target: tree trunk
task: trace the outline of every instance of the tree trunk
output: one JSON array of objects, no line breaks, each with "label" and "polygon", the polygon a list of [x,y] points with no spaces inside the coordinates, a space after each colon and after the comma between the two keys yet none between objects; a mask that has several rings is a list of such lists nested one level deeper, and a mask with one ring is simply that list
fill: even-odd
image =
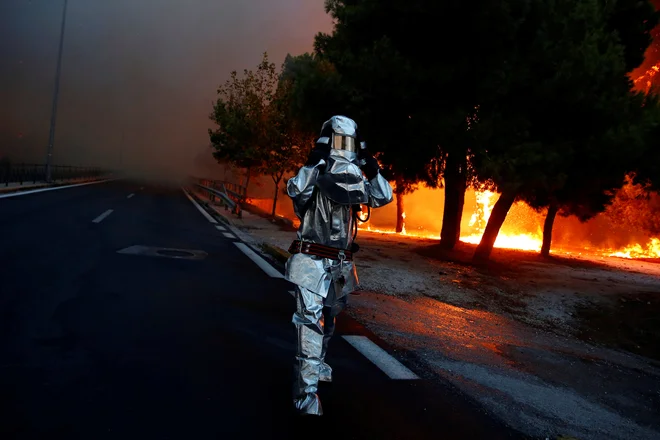
[{"label": "tree trunk", "polygon": [[548,208],[548,211],[544,222],[543,237],[543,241],[541,251],[541,255],[544,257],[549,257],[551,247],[553,227],[556,216],[558,212],[558,205],[556,202],[552,202]]},{"label": "tree trunk", "polygon": [[494,206],[489,219],[481,240],[472,259],[477,262],[488,261],[501,227],[504,222],[509,211],[515,200],[516,196],[516,192],[503,192]]},{"label": "tree trunk", "polygon": [[248,189],[251,175],[251,168],[248,167],[246,170],[247,170],[247,172],[245,184],[244,186],[245,190],[244,196],[247,200]]},{"label": "tree trunk", "polygon": [[276,186],[273,202],[272,211],[271,215],[274,216],[276,216],[276,210],[278,198],[279,186],[279,182]]},{"label": "tree trunk", "polygon": [[445,198],[441,236],[440,245],[443,249],[452,250],[460,239],[461,224],[466,187],[466,158],[458,159],[456,154],[448,154],[446,161],[444,176],[445,190]]},{"label": "tree trunk", "polygon": [[404,201],[403,190],[402,185],[397,184],[395,191],[397,206],[397,213],[396,232],[399,233],[403,232],[405,219],[404,216]]},{"label": "tree trunk", "polygon": [[279,188],[279,184],[281,180],[281,177],[276,180],[277,179],[273,178],[275,185],[275,191],[273,201],[272,212],[271,214],[273,217],[276,216],[276,209],[278,198]]}]

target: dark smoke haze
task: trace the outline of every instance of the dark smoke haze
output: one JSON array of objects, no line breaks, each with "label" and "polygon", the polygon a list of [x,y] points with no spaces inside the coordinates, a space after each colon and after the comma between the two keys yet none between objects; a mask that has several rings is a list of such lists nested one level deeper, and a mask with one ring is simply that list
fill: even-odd
[{"label": "dark smoke haze", "polygon": [[[212,125],[208,118],[218,85],[224,82],[230,71],[256,67],[264,51],[279,65],[287,53],[298,54],[312,49],[314,34],[331,29],[331,18],[324,13],[322,0],[69,0],[64,48],[54,160],[56,164],[101,166],[173,175],[194,172],[194,162],[211,161],[207,131]],[[46,152],[63,0],[0,0],[0,156],[8,156],[14,161],[44,162]]]}]

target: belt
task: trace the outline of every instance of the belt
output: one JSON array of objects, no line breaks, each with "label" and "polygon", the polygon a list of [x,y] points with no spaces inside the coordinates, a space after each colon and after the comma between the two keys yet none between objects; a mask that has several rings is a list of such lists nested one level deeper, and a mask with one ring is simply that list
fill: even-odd
[{"label": "belt", "polygon": [[353,252],[346,250],[323,245],[306,241],[294,240],[288,250],[290,254],[300,253],[317,256],[322,258],[326,258],[334,260],[346,260],[351,261],[353,258]]}]

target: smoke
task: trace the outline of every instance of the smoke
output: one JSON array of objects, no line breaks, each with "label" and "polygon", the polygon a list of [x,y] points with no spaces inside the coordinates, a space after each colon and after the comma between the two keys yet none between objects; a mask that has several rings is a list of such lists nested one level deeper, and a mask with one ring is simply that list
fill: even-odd
[{"label": "smoke", "polygon": [[[313,37],[317,32],[331,30],[331,19],[323,11],[323,0],[237,0],[229,1],[207,0],[69,0],[54,155],[54,163],[125,168],[140,172],[179,174],[192,172],[198,154],[211,154],[206,130],[213,125],[207,118],[218,86],[225,81],[230,71],[256,67],[266,50],[273,62],[281,63],[287,53],[298,54],[312,49]],[[63,0],[3,0],[0,5],[0,156],[7,155],[16,161],[44,162],[47,143]]]}]

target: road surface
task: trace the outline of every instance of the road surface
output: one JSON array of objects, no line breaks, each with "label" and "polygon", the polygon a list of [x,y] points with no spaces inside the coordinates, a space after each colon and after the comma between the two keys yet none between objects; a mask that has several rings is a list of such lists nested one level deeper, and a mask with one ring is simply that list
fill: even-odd
[{"label": "road surface", "polygon": [[[321,418],[294,416],[290,394],[295,335],[291,319],[294,307],[290,283],[265,272],[234,243],[240,242],[229,230],[222,231],[202,215],[179,187],[120,180],[0,199],[0,438],[133,439],[333,438],[356,439],[520,438],[446,383],[424,379],[394,380],[340,336],[365,335],[377,344],[381,342],[343,314],[328,360],[335,370],[335,383],[320,386],[325,415]],[[182,250],[158,257],[153,253],[163,248]]]}]

